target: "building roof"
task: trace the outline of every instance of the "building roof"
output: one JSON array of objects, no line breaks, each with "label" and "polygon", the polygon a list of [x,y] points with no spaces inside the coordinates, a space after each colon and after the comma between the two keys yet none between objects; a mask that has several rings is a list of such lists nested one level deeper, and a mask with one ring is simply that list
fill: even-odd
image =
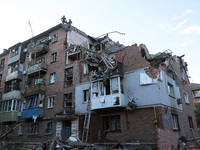
[{"label": "building roof", "polygon": [[200,84],[196,83],[190,83],[189,86],[190,86],[190,90],[200,90]]}]

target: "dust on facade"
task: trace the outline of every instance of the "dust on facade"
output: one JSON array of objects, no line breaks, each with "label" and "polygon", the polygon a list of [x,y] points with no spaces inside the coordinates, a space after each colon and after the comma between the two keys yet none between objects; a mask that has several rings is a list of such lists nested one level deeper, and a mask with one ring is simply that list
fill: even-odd
[{"label": "dust on facade", "polygon": [[12,46],[3,52],[0,56],[1,63],[0,68],[0,94],[0,135],[1,147],[18,148],[26,148],[30,147],[34,148],[53,149],[61,147],[66,149],[81,148],[87,147],[87,149],[103,149],[107,148],[114,149],[121,147],[128,149],[175,149],[179,147],[189,147],[198,148],[198,142],[199,136],[196,121],[194,114],[194,104],[192,95],[189,86],[187,63],[183,59],[184,55],[180,56],[172,55],[172,51],[168,50],[154,54],[150,54],[145,44],[126,46],[111,40],[108,34],[97,38],[90,36],[73,26],[71,20],[67,21],[63,16],[62,23],[57,25],[30,39]]}]

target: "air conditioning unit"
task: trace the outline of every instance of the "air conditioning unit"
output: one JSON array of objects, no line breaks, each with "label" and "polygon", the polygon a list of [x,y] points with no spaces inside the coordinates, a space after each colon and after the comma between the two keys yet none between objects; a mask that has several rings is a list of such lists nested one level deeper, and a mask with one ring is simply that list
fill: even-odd
[{"label": "air conditioning unit", "polygon": [[26,53],[27,52],[27,48],[26,47],[23,51],[23,53]]},{"label": "air conditioning unit", "polygon": [[181,98],[179,98],[178,97],[177,102],[178,105],[183,103]]}]

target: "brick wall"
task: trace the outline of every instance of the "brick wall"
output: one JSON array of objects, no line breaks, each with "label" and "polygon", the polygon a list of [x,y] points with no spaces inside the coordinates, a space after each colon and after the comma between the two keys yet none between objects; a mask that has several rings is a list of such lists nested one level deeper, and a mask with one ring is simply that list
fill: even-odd
[{"label": "brick wall", "polygon": [[[137,109],[132,111],[120,110],[112,110],[108,111],[98,112],[93,116],[92,117],[91,121],[92,129],[92,142],[131,142],[135,143],[150,142],[156,142],[156,129],[154,121],[154,112],[153,108],[148,108],[144,109]],[[120,115],[121,130],[117,131],[111,131],[105,132],[103,128],[103,117],[108,116],[112,116],[114,115]],[[91,137],[91,135],[88,136]]]},{"label": "brick wall", "polygon": [[170,149],[172,148],[177,149],[178,144],[179,134],[178,132],[174,132],[169,130],[165,130],[158,128],[157,131],[157,148],[160,150],[165,150]]}]

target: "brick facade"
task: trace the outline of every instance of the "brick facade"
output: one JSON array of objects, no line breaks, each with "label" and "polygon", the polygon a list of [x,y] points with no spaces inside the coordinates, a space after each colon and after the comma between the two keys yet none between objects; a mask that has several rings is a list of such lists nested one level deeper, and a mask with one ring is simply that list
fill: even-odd
[{"label": "brick facade", "polygon": [[[130,84],[134,84],[138,83],[140,89],[144,88],[145,89],[149,88],[149,94],[161,95],[161,100],[163,97],[159,86],[161,82],[166,82],[165,89],[167,89],[167,80],[157,79],[162,70],[166,76],[175,82],[176,78],[175,76],[178,76],[180,84],[177,83],[182,101],[181,108],[179,103],[177,107],[159,102],[150,105],[145,103],[146,99],[142,99],[144,102],[136,107],[132,110],[128,110],[127,107],[121,107],[101,109],[92,111],[91,121],[90,124],[89,141],[95,143],[122,143],[143,144],[147,143],[157,145],[157,149],[165,149],[173,147],[171,146],[177,147],[179,137],[184,136],[188,138],[198,137],[197,128],[194,112],[194,106],[191,92],[189,89],[188,78],[186,73],[187,69],[180,56],[175,62],[175,56],[169,58],[171,63],[172,69],[164,63],[162,59],[158,59],[153,58],[149,61],[145,58],[143,58],[140,51],[140,47],[135,44],[134,45],[125,47],[117,51],[110,54],[115,58],[116,64],[121,63],[122,68],[117,66],[119,70],[121,69],[123,73],[132,72],[139,70],[143,70],[151,80],[155,79],[158,87],[158,93],[151,93],[151,85],[141,86],[139,83],[140,77],[135,77],[134,83],[128,83]],[[67,31],[61,24],[35,37],[36,41],[48,36],[53,37],[56,33],[59,39],[55,42],[51,41],[48,44],[48,52],[38,56],[32,57],[32,59],[39,59],[44,57],[44,62],[47,66],[47,70],[40,74],[40,72],[33,75],[24,74],[23,77],[22,90],[25,91],[27,82],[30,80],[32,84],[27,88],[35,87],[35,78],[43,77],[45,85],[45,91],[42,110],[43,110],[43,116],[36,119],[36,124],[32,118],[28,118],[19,117],[19,121],[17,121],[23,125],[23,133],[19,135],[17,126],[9,135],[4,138],[5,141],[20,142],[45,142],[57,136],[61,132],[68,134],[69,129],[72,125],[72,121],[77,121],[77,133],[72,133],[70,128],[70,135],[75,134],[81,139],[83,130],[84,114],[75,114],[75,109],[78,104],[75,100],[77,95],[75,92],[76,86],[81,84],[90,83],[92,76],[94,72],[89,72],[84,75],[84,62],[85,64],[83,48],[80,54],[81,59],[70,60],[66,65],[67,47]],[[72,111],[68,114],[64,114],[65,105],[64,100],[64,94],[68,94],[72,92],[71,107]],[[30,48],[32,40],[26,41],[28,51],[26,54],[23,71],[27,71],[27,65],[28,63],[30,68],[30,54],[34,51]],[[65,87],[66,69],[68,69],[73,67],[73,84],[69,86]],[[21,104],[30,96],[35,94],[22,94]],[[49,108],[49,97],[54,97],[54,101],[51,108]],[[52,122],[51,127],[51,133],[46,132],[49,121]],[[55,73],[55,83],[50,83],[52,73]],[[52,62],[52,53],[57,53],[55,62]],[[8,62],[8,55],[0,57],[1,58],[5,58],[5,67]],[[122,89],[124,85],[123,80],[124,76],[122,75],[122,80],[116,84],[121,84]],[[4,124],[11,126],[15,123],[12,122],[5,122]],[[94,44],[91,39],[86,36],[90,45]],[[6,68],[3,71],[3,80],[5,80]],[[31,133],[32,128],[37,131],[36,135]],[[102,50],[97,51],[99,55],[103,53],[107,54]],[[189,102],[185,101],[185,94],[187,94]],[[184,70],[184,80],[181,71],[182,67]],[[58,122],[62,122],[62,126],[58,127]],[[38,127],[31,127],[33,123],[34,125],[38,124]],[[177,119],[177,125],[172,122]],[[132,92],[137,89],[128,89]],[[82,35],[84,34],[79,31],[76,32]],[[175,102],[177,97],[172,97]],[[5,86],[3,82],[1,82],[2,87]],[[72,43],[68,46],[74,46]],[[122,92],[127,99],[126,94]],[[163,95],[169,97],[168,92],[167,95]],[[192,124],[188,122],[192,120]],[[5,133],[5,129],[1,131]],[[106,74],[104,74],[103,81]],[[2,93],[4,92],[0,89]],[[154,99],[149,101],[154,101]]]}]

